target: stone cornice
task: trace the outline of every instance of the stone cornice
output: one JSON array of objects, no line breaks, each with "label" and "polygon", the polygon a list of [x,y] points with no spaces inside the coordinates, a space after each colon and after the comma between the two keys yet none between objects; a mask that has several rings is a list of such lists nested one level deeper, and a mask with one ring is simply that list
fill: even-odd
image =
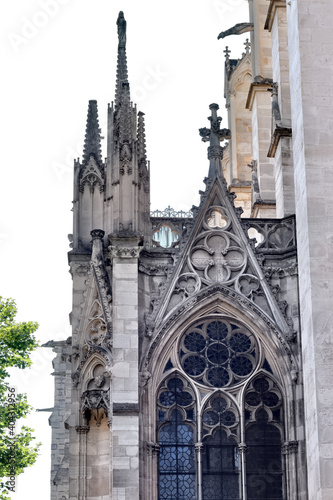
[{"label": "stone cornice", "polygon": [[125,416],[138,415],[139,413],[139,407],[138,403],[125,403],[127,402],[122,403],[118,403],[114,402],[113,405],[113,415],[118,416]]},{"label": "stone cornice", "polygon": [[264,27],[265,30],[271,31],[275,16],[276,12],[278,8],[286,8],[286,0],[270,0],[270,4],[269,5],[266,19]]},{"label": "stone cornice", "polygon": [[251,213],[251,218],[256,218],[257,214],[259,209],[271,209],[276,207],[276,203],[275,200],[264,200],[260,199],[253,203]]},{"label": "stone cornice", "polygon": [[120,246],[116,245],[118,246],[110,246],[108,247],[110,254],[111,258],[127,258],[125,259],[134,258],[138,258],[141,250],[142,250],[142,247],[137,246],[129,247]]},{"label": "stone cornice", "polygon": [[250,86],[246,103],[245,107],[251,111],[252,111],[253,104],[256,92],[265,92],[272,87],[272,82],[268,80],[264,80],[261,82],[252,82]]},{"label": "stone cornice", "polygon": [[282,127],[276,126],[271,138],[271,141],[267,155],[267,157],[271,158],[275,157],[276,151],[281,137],[291,137],[292,135],[292,129],[289,127]]}]

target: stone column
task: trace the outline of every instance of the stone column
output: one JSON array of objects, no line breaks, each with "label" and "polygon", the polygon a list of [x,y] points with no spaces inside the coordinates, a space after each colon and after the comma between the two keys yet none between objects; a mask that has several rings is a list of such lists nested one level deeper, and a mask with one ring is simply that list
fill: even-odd
[{"label": "stone column", "polygon": [[265,28],[271,32],[272,44],[272,61],[273,79],[274,83],[272,91],[272,121],[271,142],[268,153],[269,157],[274,158],[275,164],[276,206],[276,213],[277,217],[281,218],[295,213],[294,192],[294,177],[291,138],[290,82],[289,84],[289,64],[288,43],[286,9],[286,0],[271,0],[269,5]]},{"label": "stone column", "polygon": [[78,500],[86,500],[87,496],[87,483],[86,485],[87,479],[87,434],[90,428],[89,425],[82,425],[80,426],[76,426],[76,431],[79,436],[79,444],[78,455],[79,463],[78,486]]},{"label": "stone column", "polygon": [[110,254],[112,262],[113,319],[113,347],[112,388],[113,418],[112,422],[113,446],[112,454],[113,466],[113,500],[139,500],[139,435],[138,394],[138,259],[141,247],[137,246],[138,240],[134,238],[111,238]]},{"label": "stone column", "polygon": [[308,495],[310,500],[328,500],[333,498],[333,414],[332,409],[333,391],[333,216],[332,192],[333,188],[332,97],[333,93],[333,43],[332,32],[333,4],[331,0],[293,0],[287,3],[287,10],[293,138],[293,153],[294,159],[299,275],[300,312],[302,331],[302,348],[304,379],[304,393],[308,487]]}]

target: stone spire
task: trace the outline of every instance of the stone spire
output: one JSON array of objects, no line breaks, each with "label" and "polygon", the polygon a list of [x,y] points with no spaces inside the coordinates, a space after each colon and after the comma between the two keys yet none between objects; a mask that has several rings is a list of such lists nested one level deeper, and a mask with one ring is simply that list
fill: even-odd
[{"label": "stone spire", "polygon": [[126,55],[126,27],[127,23],[124,17],[124,13],[120,10],[117,21],[118,39],[117,71],[116,81],[115,98],[115,109],[117,110],[122,100],[123,90],[123,84],[128,84],[127,58]]},{"label": "stone spire", "polygon": [[114,240],[121,236],[121,241],[142,238],[150,242],[151,225],[150,227],[149,171],[147,165],[145,146],[145,137],[143,113],[138,113],[135,105],[131,102],[127,68],[126,49],[126,32],[127,24],[122,11],[118,15],[117,23],[118,31],[118,44],[116,90],[114,103],[108,109],[108,129],[107,162],[105,175],[106,183],[106,190],[105,195],[108,205],[106,212],[106,231]]},{"label": "stone spire", "polygon": [[101,165],[102,163],[101,150],[101,130],[99,127],[97,100],[90,100],[88,107],[88,113],[87,117],[85,138],[84,142],[83,159],[82,163],[83,165],[87,164],[91,155],[93,155],[98,164]]},{"label": "stone spire", "polygon": [[223,175],[222,170],[221,161],[223,157],[223,149],[219,143],[225,139],[230,139],[230,129],[220,129],[220,123],[222,120],[222,118],[217,116],[217,111],[220,107],[214,103],[209,106],[209,108],[211,111],[211,116],[207,118],[211,123],[211,129],[205,128],[198,129],[203,142],[209,141],[210,143],[208,150],[208,158],[210,162],[208,177],[213,179],[214,178]]}]

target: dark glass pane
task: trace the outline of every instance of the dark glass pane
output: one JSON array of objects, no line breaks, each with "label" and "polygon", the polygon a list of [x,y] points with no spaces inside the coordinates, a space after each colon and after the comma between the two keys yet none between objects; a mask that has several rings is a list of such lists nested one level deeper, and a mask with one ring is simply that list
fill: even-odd
[{"label": "dark glass pane", "polygon": [[249,426],[246,431],[247,455],[246,464],[247,462],[247,480],[248,500],[282,500],[282,471],[281,448],[281,438],[279,429],[267,421],[267,414],[263,409],[256,413],[260,423]]},{"label": "dark glass pane", "polygon": [[228,332],[228,326],[223,323],[219,321],[215,321],[208,324],[207,329],[207,333],[210,338],[214,340],[222,340],[227,336]]},{"label": "dark glass pane", "polygon": [[176,400],[175,393],[174,393],[170,391],[165,391],[161,393],[159,401],[162,406],[168,407],[172,406],[175,402]]},{"label": "dark glass pane", "polygon": [[206,367],[205,359],[201,356],[194,356],[194,355],[186,358],[183,363],[183,367],[186,373],[191,376],[195,376],[199,375],[203,373]]},{"label": "dark glass pane", "polygon": [[195,500],[195,476],[187,474],[160,474],[159,497],[160,500]]},{"label": "dark glass pane", "polygon": [[210,426],[214,426],[219,423],[225,426],[230,426],[234,425],[236,421],[236,417],[234,413],[227,409],[227,401],[221,396],[215,396],[211,401],[211,405],[212,409],[204,411],[203,419],[204,423]]},{"label": "dark glass pane", "polygon": [[187,420],[194,421],[195,421],[195,418],[194,409],[191,409],[186,411]]},{"label": "dark glass pane", "polygon": [[237,356],[231,360],[230,367],[235,374],[241,376],[245,376],[250,374],[253,368],[252,363],[252,361],[248,358],[244,356]]},{"label": "dark glass pane", "polygon": [[270,408],[276,406],[279,402],[279,398],[277,394],[271,391],[264,393],[262,396],[263,403]]},{"label": "dark glass pane", "polygon": [[280,401],[279,396],[274,392],[269,389],[269,383],[266,379],[262,378],[257,378],[253,383],[253,387],[256,392],[249,392],[246,396],[245,400],[248,405],[253,406],[257,406],[262,403],[264,405],[270,408],[272,408],[278,405]]},{"label": "dark glass pane", "polygon": [[203,420],[207,425],[214,426],[219,422],[219,416],[217,412],[213,411],[208,411],[204,413]]},{"label": "dark glass pane", "polygon": [[165,366],[164,372],[165,372],[173,368],[173,365],[170,359],[169,359]]},{"label": "dark glass pane", "polygon": [[269,389],[269,382],[264,378],[258,378],[253,382],[253,386],[256,392],[260,394],[262,394],[268,391]]},{"label": "dark glass pane", "polygon": [[190,393],[181,391],[182,392],[177,392],[176,397],[176,402],[181,406],[187,406],[193,403],[193,398]]},{"label": "dark glass pane", "polygon": [[264,363],[263,364],[263,368],[267,371],[271,373],[273,373],[271,368],[267,360],[265,359]]},{"label": "dark glass pane", "polygon": [[227,347],[223,344],[219,343],[212,343],[207,350],[207,356],[210,362],[214,364],[220,365],[226,363],[226,362],[229,358],[229,351]]},{"label": "dark glass pane", "polygon": [[247,352],[251,347],[251,341],[249,337],[242,333],[238,332],[233,335],[230,340],[230,346],[233,351],[238,352]]},{"label": "dark glass pane", "polygon": [[220,413],[224,412],[226,410],[227,406],[227,401],[221,396],[216,396],[218,397],[214,397],[211,403],[212,408],[216,411]]},{"label": "dark glass pane", "polygon": [[204,348],[206,344],[206,342],[203,336],[197,332],[191,332],[185,337],[184,341],[184,345],[189,351],[198,353],[202,351]]},{"label": "dark glass pane", "polygon": [[226,426],[232,426],[236,422],[236,418],[233,412],[229,411],[227,411],[221,414],[221,423]]},{"label": "dark glass pane", "polygon": [[169,380],[168,384],[169,390],[164,391],[160,394],[159,401],[160,404],[165,407],[170,407],[176,403],[181,406],[187,406],[193,403],[193,398],[189,392],[183,390],[184,385],[182,381],[176,378],[174,378]]},{"label": "dark glass pane", "polygon": [[215,367],[217,368],[212,368],[208,371],[207,376],[209,382],[212,386],[217,387],[222,387],[228,384],[229,380],[229,374],[227,370],[221,367]]},{"label": "dark glass pane", "polygon": [[[169,422],[164,425],[160,428],[159,435],[160,452],[159,455],[159,500],[195,500],[196,490],[195,462],[194,443],[194,429],[183,421],[183,412],[178,409],[181,406],[186,406],[194,402],[191,394],[183,390],[185,384],[180,380],[175,378],[168,381],[168,385],[170,392],[175,396],[174,400],[175,408],[171,413],[169,417]],[[168,391],[163,391],[160,396],[160,400],[168,400]],[[193,409],[188,409],[186,412],[189,418],[194,413]]]},{"label": "dark glass pane", "polygon": [[218,429],[210,436],[205,437],[204,442],[204,446],[202,458],[203,470],[203,500],[226,500],[239,499],[239,483],[237,447],[235,442],[232,438],[228,438],[224,430]]},{"label": "dark glass pane", "polygon": [[247,404],[254,407],[258,406],[261,402],[261,395],[255,392],[248,392],[250,393],[246,394],[245,400]]}]

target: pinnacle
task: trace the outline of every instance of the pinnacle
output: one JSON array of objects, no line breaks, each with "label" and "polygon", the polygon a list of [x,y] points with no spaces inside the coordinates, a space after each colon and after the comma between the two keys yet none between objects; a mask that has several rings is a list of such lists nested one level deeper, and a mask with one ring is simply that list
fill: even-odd
[{"label": "pinnacle", "polygon": [[116,83],[115,98],[115,108],[117,109],[122,102],[123,90],[123,84],[128,82],[127,60],[126,53],[126,28],[127,24],[122,11],[120,11],[117,20],[118,42],[117,69]]},{"label": "pinnacle", "polygon": [[146,163],[146,147],[145,128],[144,117],[144,113],[140,112],[138,114],[138,126],[137,130],[138,150],[138,158],[139,164],[142,162]]},{"label": "pinnacle", "polygon": [[89,160],[90,155],[93,155],[96,161],[100,164],[102,163],[101,150],[101,130],[99,127],[98,115],[97,100],[90,100],[88,107],[88,113],[86,125],[86,129],[84,145],[83,158],[83,164],[86,164]]}]

